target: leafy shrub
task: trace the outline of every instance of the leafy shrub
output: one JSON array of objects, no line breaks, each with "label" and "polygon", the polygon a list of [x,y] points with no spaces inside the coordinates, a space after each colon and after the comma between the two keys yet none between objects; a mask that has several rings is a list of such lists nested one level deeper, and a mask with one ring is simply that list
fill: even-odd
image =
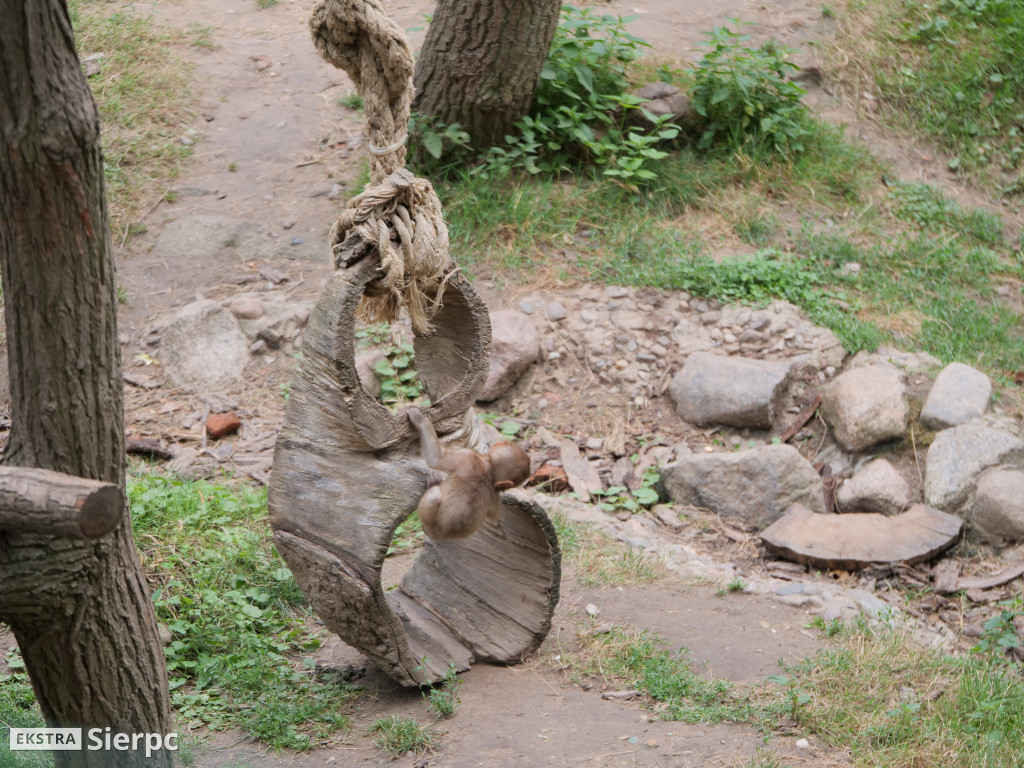
[{"label": "leafy shrub", "polygon": [[[800,100],[805,90],[786,78],[797,66],[785,60],[790,50],[772,41],[756,49],[748,46],[749,36],[725,27],[719,27],[708,34],[710,50],[698,64],[695,71],[695,83],[691,96],[691,107],[707,121],[698,146],[704,148],[723,140],[738,148],[753,138],[764,138],[779,151],[803,151],[802,138],[809,133],[805,123],[806,109]],[[738,19],[729,19],[739,27]]]},{"label": "leafy shrub", "polygon": [[678,128],[670,124],[667,116],[657,118],[645,112],[649,128],[630,127],[630,113],[641,109],[644,100],[630,93],[627,67],[648,44],[625,31],[626,18],[597,14],[566,5],[543,67],[530,113],[515,125],[519,134],[505,137],[506,147],[493,147],[476,173],[501,176],[519,168],[534,174],[574,171],[587,164],[598,168],[602,175],[630,183],[654,180],[652,164],[668,155],[655,145],[678,136]]}]

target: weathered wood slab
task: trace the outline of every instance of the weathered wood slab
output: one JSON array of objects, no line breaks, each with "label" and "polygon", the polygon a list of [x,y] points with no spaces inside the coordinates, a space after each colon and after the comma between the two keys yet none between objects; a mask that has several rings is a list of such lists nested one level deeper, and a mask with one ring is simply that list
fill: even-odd
[{"label": "weathered wood slab", "polygon": [[[500,519],[460,542],[427,542],[397,589],[384,593],[380,572],[395,530],[416,507],[426,485],[427,469],[420,458],[418,440],[406,417],[394,414],[362,389],[355,369],[354,320],[359,298],[378,274],[375,254],[332,275],[304,333],[303,358],[293,381],[284,425],[276,446],[267,502],[276,544],[320,618],[347,643],[360,650],[398,683],[411,686],[437,681],[452,664],[462,672],[476,659],[513,664],[538,647],[548,632],[559,594],[560,556],[556,534],[543,509],[523,497],[504,494]],[[488,371],[490,332],[487,309],[460,274],[449,282],[433,335],[415,338],[416,366],[433,404],[426,412],[442,437],[480,450],[482,438],[472,407]]]},{"label": "weathered wood slab", "polygon": [[817,514],[799,505],[793,505],[784,516],[767,528],[761,535],[766,550],[775,555],[817,567],[842,570],[857,570],[876,564],[903,562],[911,564],[927,561],[949,548],[958,540],[963,524],[963,519],[917,503],[901,515],[889,516],[872,513],[841,515]]}]

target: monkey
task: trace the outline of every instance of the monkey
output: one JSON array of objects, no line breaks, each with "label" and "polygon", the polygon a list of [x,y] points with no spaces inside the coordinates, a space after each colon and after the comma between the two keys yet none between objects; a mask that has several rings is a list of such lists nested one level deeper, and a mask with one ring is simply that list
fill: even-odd
[{"label": "monkey", "polygon": [[412,407],[405,410],[410,421],[419,433],[422,457],[431,471],[428,480],[428,488],[420,500],[418,510],[424,530],[431,539],[442,541],[466,538],[475,532],[485,519],[496,523],[500,514],[500,493],[522,484],[530,475],[530,459],[525,451],[513,443],[505,441],[493,445],[485,456],[467,448],[442,446],[430,421],[418,408]]}]

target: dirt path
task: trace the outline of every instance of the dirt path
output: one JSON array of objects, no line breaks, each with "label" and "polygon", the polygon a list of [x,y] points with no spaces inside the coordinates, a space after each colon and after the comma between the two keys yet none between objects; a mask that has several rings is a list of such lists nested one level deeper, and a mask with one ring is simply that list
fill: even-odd
[{"label": "dirt path", "polygon": [[[213,27],[214,49],[194,49],[195,79],[203,94],[196,108],[196,155],[186,173],[174,184],[175,200],[158,204],[145,220],[149,230],[119,255],[119,277],[132,302],[121,312],[126,371],[143,371],[151,320],[200,295],[222,299],[249,288],[263,266],[272,265],[288,274],[287,292],[295,299],[316,299],[330,268],[326,255],[327,232],[361,168],[366,149],[359,113],[343,108],[338,99],[354,91],[348,77],[324,63],[312,48],[306,24],[307,4],[286,0],[261,11],[253,0],[193,0],[156,8],[165,21],[184,28],[195,23]],[[551,637],[537,661],[517,668],[475,667],[465,675],[457,716],[443,723],[442,749],[424,758],[398,757],[397,765],[482,766],[731,766],[745,764],[763,744],[763,736],[749,726],[693,725],[656,720],[634,703],[602,700],[600,692],[567,685],[558,668],[559,643],[572,644],[587,602],[599,606],[604,620],[649,628],[667,639],[669,648],[689,647],[694,663],[735,681],[749,683],[775,672],[778,659],[796,660],[820,646],[802,611],[752,595],[716,596],[712,586],[695,586],[672,578],[648,587],[579,589],[569,573]],[[699,0],[686,4],[685,15],[674,0],[655,0],[639,6],[613,2],[599,10],[638,17],[629,30],[653,43],[656,52],[696,58],[704,32],[734,16],[757,22],[750,30],[757,40],[773,37],[802,50],[828,31],[819,3]],[[376,766],[393,762],[362,734],[377,715],[399,713],[426,720],[426,709],[417,692],[402,691],[372,669],[362,682],[378,697],[360,708],[352,734],[329,748],[305,754],[270,754],[227,733],[213,737],[196,765]],[[277,390],[287,382],[293,361],[283,353],[268,356],[245,391],[230,394],[270,429],[280,422],[284,403]],[[796,735],[773,738],[770,747],[786,764],[821,767],[846,764],[841,756],[816,745],[797,751]],[[180,393],[163,391],[158,398],[146,392],[129,393],[129,422],[157,418],[155,408],[172,400],[186,401],[185,412],[198,406]],[[394,0],[387,7],[403,28],[421,27],[432,3]],[[338,667],[367,664],[359,654],[338,641],[326,647],[321,661]],[[198,242],[186,224],[199,217],[216,217],[222,237]],[[482,286],[495,309],[503,300]],[[422,30],[410,33],[414,49],[422,41]],[[823,94],[824,108],[840,109]]]}]

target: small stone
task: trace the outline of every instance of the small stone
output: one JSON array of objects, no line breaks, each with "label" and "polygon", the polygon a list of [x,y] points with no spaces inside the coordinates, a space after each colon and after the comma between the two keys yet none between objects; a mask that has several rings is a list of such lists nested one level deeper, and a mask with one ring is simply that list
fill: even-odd
[{"label": "small stone", "polygon": [[534,311],[535,307],[532,303],[523,301],[525,302],[520,302],[519,307],[520,311],[527,315],[531,315]]},{"label": "small stone", "polygon": [[921,424],[930,429],[940,430],[966,423],[983,415],[987,409],[992,391],[992,385],[988,376],[980,371],[968,365],[954,362],[946,366],[937,376],[924,404],[920,417]]},{"label": "small stone", "polygon": [[240,319],[256,319],[264,315],[264,307],[262,302],[259,298],[250,296],[238,296],[232,300],[229,309],[234,316]]},{"label": "small stone", "polygon": [[886,441],[900,437],[906,432],[909,409],[904,397],[905,391],[902,375],[897,369],[887,365],[857,367],[839,375],[826,386],[822,394],[821,413],[827,424],[833,429],[836,440],[847,450],[860,451]]},{"label": "small stone", "polygon": [[983,540],[1001,546],[1007,543],[1024,541],[1024,472],[1018,469],[996,468],[984,474],[978,482],[973,511],[973,522]]},{"label": "small stone", "polygon": [[546,312],[547,319],[554,322],[564,320],[567,316],[567,311],[563,305],[560,302],[556,301],[548,305]]},{"label": "small stone", "polygon": [[283,229],[287,230],[291,229],[295,226],[296,222],[293,220],[289,220],[282,223],[281,225]]},{"label": "small stone", "polygon": [[209,438],[216,439],[235,432],[241,427],[241,419],[233,412],[231,413],[213,414],[206,420],[206,432]]},{"label": "small stone", "polygon": [[290,279],[286,273],[276,267],[268,265],[260,269],[259,275],[269,282],[276,285],[286,282]]},{"label": "small stone", "polygon": [[796,747],[802,749],[806,749],[810,747],[809,741],[805,738],[800,738],[795,743]]},{"label": "small stone", "polygon": [[293,246],[297,245],[301,245],[304,241],[302,237],[294,237],[289,243]]},{"label": "small stone", "polygon": [[604,443],[603,439],[595,437],[591,437],[586,440],[585,447],[587,450],[594,451],[599,451],[603,449]]},{"label": "small stone", "polygon": [[605,295],[611,299],[619,299],[628,296],[628,289],[621,286],[609,286],[605,288]]},{"label": "small stone", "polygon": [[591,324],[595,323],[598,319],[598,315],[592,311],[588,310],[582,310],[580,314],[580,318],[586,323]]},{"label": "small stone", "polygon": [[266,342],[262,339],[258,339],[250,345],[249,349],[251,354],[257,355],[269,352],[269,348]]},{"label": "small stone", "polygon": [[851,478],[843,483],[838,492],[839,509],[845,513],[878,513],[886,515],[897,515],[910,505],[910,488],[908,484],[892,465],[886,459],[878,459],[871,462]]},{"label": "small stone", "polygon": [[700,322],[704,325],[713,325],[718,323],[721,318],[721,312],[717,311],[705,311],[700,316]]},{"label": "small stone", "polygon": [[586,612],[590,617],[595,618],[599,615],[600,612],[598,607],[592,603],[588,603],[585,607]]}]

